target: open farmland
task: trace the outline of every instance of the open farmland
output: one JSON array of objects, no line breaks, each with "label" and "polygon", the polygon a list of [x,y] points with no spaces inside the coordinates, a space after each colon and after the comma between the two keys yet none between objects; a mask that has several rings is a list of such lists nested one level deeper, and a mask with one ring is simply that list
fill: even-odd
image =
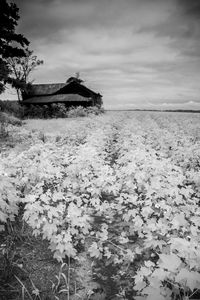
[{"label": "open farmland", "polygon": [[[62,261],[66,262],[65,271],[66,278],[65,287],[59,294],[59,287],[51,289],[51,298],[44,298],[43,282],[37,280],[38,272],[28,269],[30,277],[38,288],[41,299],[115,299],[158,300],[171,299],[176,300],[199,299],[200,275],[200,120],[200,114],[144,112],[107,112],[106,114],[89,118],[42,120],[27,120],[21,128],[10,126],[9,131],[13,143],[11,148],[4,147],[0,155],[0,215],[2,238],[1,250],[5,257],[8,236],[13,237],[15,225],[24,224],[17,231],[22,237],[18,248],[24,249],[24,236],[29,237],[31,245],[32,235],[43,243],[43,252],[49,246],[55,261],[54,271],[58,269]],[[21,251],[21,263],[14,259],[15,263],[26,270],[28,262]],[[41,260],[40,251],[36,252],[32,260]],[[71,276],[70,264],[75,269],[76,275]],[[25,284],[25,280],[18,274],[18,278]],[[12,292],[9,299],[18,299],[12,297]],[[29,253],[34,253],[32,247]],[[30,289],[36,291],[31,285]]]}]

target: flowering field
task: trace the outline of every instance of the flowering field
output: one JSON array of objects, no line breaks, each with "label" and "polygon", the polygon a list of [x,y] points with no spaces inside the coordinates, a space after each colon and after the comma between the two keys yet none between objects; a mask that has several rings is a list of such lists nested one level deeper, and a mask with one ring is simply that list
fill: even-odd
[{"label": "flowering field", "polygon": [[[200,120],[199,114],[141,112],[111,112],[101,116],[64,120],[29,121],[19,130],[11,127],[9,131],[19,136],[20,141],[12,150],[2,152],[0,158],[0,229],[3,233],[10,225],[15,223],[15,217],[19,211],[19,204],[23,206],[22,220],[32,229],[33,234],[47,240],[54,257],[58,262],[64,262],[66,257],[82,262],[83,253],[92,264],[94,273],[104,286],[104,281],[112,284],[115,295],[105,289],[105,299],[113,299],[158,300],[171,299],[176,300],[199,299],[200,277]],[[108,269],[113,271],[108,275]]]}]

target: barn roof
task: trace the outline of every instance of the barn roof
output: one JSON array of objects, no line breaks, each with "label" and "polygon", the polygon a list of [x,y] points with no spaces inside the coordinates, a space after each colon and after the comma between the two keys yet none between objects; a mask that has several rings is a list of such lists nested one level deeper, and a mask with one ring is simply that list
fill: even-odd
[{"label": "barn roof", "polygon": [[55,94],[57,95],[41,96],[37,96],[29,98],[23,101],[24,104],[39,104],[49,103],[66,102],[88,102],[92,100],[89,98],[87,98],[77,94]]},{"label": "barn roof", "polygon": [[[83,91],[88,95],[97,95],[102,96],[83,85],[74,81],[71,82],[67,83],[43,84],[35,84],[31,85],[27,93],[25,98],[29,98],[33,96],[51,95],[59,93],[65,93],[65,91],[68,91],[69,94],[73,89],[77,94],[79,93],[75,91],[81,90]],[[75,92],[71,92],[72,94]]]},{"label": "barn roof", "polygon": [[65,83],[57,83],[53,84],[35,84],[31,85],[30,90],[29,88],[28,94],[32,96],[41,95],[50,95],[55,93],[66,85]]}]

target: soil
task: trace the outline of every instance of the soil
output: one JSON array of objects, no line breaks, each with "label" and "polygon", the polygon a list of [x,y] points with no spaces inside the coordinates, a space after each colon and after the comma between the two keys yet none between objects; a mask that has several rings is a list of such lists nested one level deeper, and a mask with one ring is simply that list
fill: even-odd
[{"label": "soil", "polygon": [[[69,263],[66,258],[64,267],[61,270],[61,263],[54,259],[52,253],[48,248],[48,241],[44,241],[39,237],[36,238],[31,235],[31,230],[29,229],[29,233],[14,235],[13,232],[11,236],[1,234],[0,238],[1,242],[1,248],[4,247],[4,255],[2,255],[3,251],[0,251],[0,300],[22,300],[31,299],[26,291],[27,290],[33,299],[52,300],[57,299],[62,300],[67,299],[67,292],[58,292],[67,287],[64,279],[61,275],[63,272],[68,280],[68,267]],[[85,250],[79,254],[80,258],[79,262],[71,260],[70,263],[70,300],[86,299],[95,300],[109,300],[113,298],[117,290],[112,280],[113,270],[108,266],[98,263],[94,263],[89,257]],[[35,296],[33,292],[38,290],[40,298]],[[102,280],[103,273],[106,280]],[[101,270],[98,272],[99,276],[94,271]],[[23,299],[23,288],[25,290]],[[59,282],[59,272],[60,274],[60,285]]]}]

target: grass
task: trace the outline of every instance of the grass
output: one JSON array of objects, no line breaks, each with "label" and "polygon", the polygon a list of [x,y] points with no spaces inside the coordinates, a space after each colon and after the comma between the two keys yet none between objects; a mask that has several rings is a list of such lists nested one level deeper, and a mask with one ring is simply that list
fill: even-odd
[{"label": "grass", "polygon": [[82,262],[81,266],[73,261],[67,260],[62,264],[53,259],[53,254],[48,248],[48,242],[43,240],[39,237],[36,238],[32,236],[30,228],[26,226],[25,230],[21,228],[17,229],[18,233],[16,239],[16,231],[9,234],[5,233],[0,236],[1,241],[0,250],[0,299],[3,300],[34,300],[38,299],[43,300],[65,300],[87,299],[87,295],[90,290],[89,286],[91,285],[91,277],[86,274],[88,271],[88,266]]}]

